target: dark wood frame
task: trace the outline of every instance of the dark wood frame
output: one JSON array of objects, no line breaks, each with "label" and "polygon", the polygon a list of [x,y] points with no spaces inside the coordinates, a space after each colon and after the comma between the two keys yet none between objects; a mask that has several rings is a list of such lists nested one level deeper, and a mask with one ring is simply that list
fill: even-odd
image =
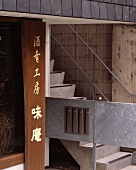
[{"label": "dark wood frame", "polygon": [[[34,167],[33,169],[37,169],[37,157],[32,160],[30,158],[30,151],[32,146],[36,146],[36,144],[29,144],[29,148],[28,145],[28,140],[30,137],[30,131],[28,136],[28,126],[30,122],[27,121],[28,115],[28,110],[26,110],[27,106],[27,101],[28,97],[25,93],[24,97],[25,103],[26,101],[24,108],[25,106],[25,145],[25,149],[24,153],[11,154],[11,155],[4,156],[0,158],[0,169],[3,169],[7,168],[24,163],[25,163],[25,170],[31,169],[30,167],[32,163]],[[24,28],[29,28],[29,23],[30,19],[19,18],[7,17],[0,17],[0,22],[12,22],[10,23],[20,22],[22,26],[23,31],[21,36],[23,40],[28,37],[24,36]],[[44,168],[42,168],[44,165],[44,151],[43,146],[45,146],[45,137],[44,138],[41,145],[37,147],[36,151],[34,155],[38,155],[38,156],[38,157],[42,158],[40,161],[41,166],[40,170]],[[41,103],[40,104],[42,107],[43,116],[42,123],[42,129],[43,131],[42,136],[45,136],[45,105],[45,101],[40,99]],[[22,47],[22,59],[25,61],[23,58],[27,57],[26,56],[26,52],[25,49],[29,48],[26,46],[29,44],[27,44]],[[42,44],[46,45],[45,44],[45,32],[44,28],[45,29],[44,25],[41,25],[44,38],[42,38]],[[44,66],[41,62],[42,78],[44,77],[45,79],[45,75],[43,71],[45,70]],[[42,92],[42,98],[44,94],[44,99],[45,97],[44,91],[45,89],[45,85],[44,82],[41,88],[42,88],[41,94]],[[41,56],[44,57],[45,57],[45,47],[46,46],[42,47]],[[25,87],[27,82],[24,79],[24,94],[25,92],[28,87]],[[26,73],[25,62],[24,63],[23,61],[23,72]],[[36,31],[37,29],[37,24],[34,24],[35,28]],[[36,21],[38,20],[34,19],[32,20],[38,22]],[[41,21],[39,21],[39,24],[43,22]],[[43,79],[39,81],[41,82],[40,83],[44,80]],[[43,58],[43,62],[44,64],[44,60]],[[34,166],[34,164],[36,164],[36,166]],[[38,153],[39,154],[41,155],[39,156]],[[26,25],[27,22],[27,27]],[[30,162],[32,161],[33,163]],[[35,163],[34,162],[35,159]],[[37,122],[36,123],[37,125]],[[40,148],[40,151],[39,149]]]},{"label": "dark wood frame", "polygon": [[[24,153],[19,153],[15,154],[11,154],[6,156],[1,157],[0,160],[0,169],[3,169],[11,167],[17,165],[21,164],[25,162]],[[20,18],[6,17],[0,17],[0,22],[9,22],[13,23],[17,22],[21,22],[21,19]]]},{"label": "dark wood frame", "polygon": [[0,169],[3,169],[11,167],[17,165],[24,163],[24,153],[19,153],[21,154],[13,154],[6,156],[0,158]]}]

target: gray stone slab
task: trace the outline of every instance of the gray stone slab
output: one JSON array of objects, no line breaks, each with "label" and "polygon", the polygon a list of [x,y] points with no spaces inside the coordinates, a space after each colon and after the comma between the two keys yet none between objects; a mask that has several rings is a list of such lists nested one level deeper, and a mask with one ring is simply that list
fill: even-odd
[{"label": "gray stone slab", "polygon": [[118,0],[112,0],[112,3],[118,4]]},{"label": "gray stone slab", "polygon": [[98,2],[104,2],[104,0],[98,0]]},{"label": "gray stone slab", "polygon": [[52,16],[53,15],[61,15],[62,13],[62,1],[60,0],[51,0]]},{"label": "gray stone slab", "polygon": [[3,8],[3,4],[1,3],[4,1],[0,0],[0,10],[4,9]]},{"label": "gray stone slab", "polygon": [[102,19],[107,20],[108,16],[108,12],[107,5],[106,3],[99,3],[100,11],[100,19]]},{"label": "gray stone slab", "polygon": [[111,0],[104,0],[104,2],[112,3],[111,2],[113,1]]},{"label": "gray stone slab", "polygon": [[130,7],[130,22],[136,22],[136,8],[134,7]]},{"label": "gray stone slab", "polygon": [[127,5],[128,5],[132,6],[133,4],[133,0],[127,0]]},{"label": "gray stone slab", "polygon": [[130,9],[129,8],[131,7],[127,6],[123,6],[123,21],[129,21],[130,13]]},{"label": "gray stone slab", "polygon": [[124,8],[120,5],[115,5],[115,12],[116,20],[121,21],[122,21],[123,17],[123,9],[121,8]]},{"label": "gray stone slab", "polygon": [[[92,138],[92,131],[93,127],[92,120],[92,108],[93,103],[88,101],[78,100],[71,99],[71,100],[64,99],[46,98],[46,136],[48,137],[61,139],[77,141],[85,141],[90,142]],[[90,117],[90,135],[80,135],[64,133],[64,110],[65,106],[89,108],[91,108],[90,111],[91,116]]]},{"label": "gray stone slab", "polygon": [[16,0],[3,0],[3,10],[14,11],[16,11]]},{"label": "gray stone slab", "polygon": [[72,16],[72,4],[71,0],[62,0],[62,15],[65,16]]},{"label": "gray stone slab", "polygon": [[99,19],[100,15],[100,11],[99,4],[98,2],[91,1],[91,6],[92,18]]},{"label": "gray stone slab", "polygon": [[84,0],[82,0],[82,14],[84,18],[91,18],[91,5],[90,1]]},{"label": "gray stone slab", "polygon": [[[79,141],[92,142],[93,136],[93,114],[95,114],[95,133],[96,143],[109,145],[113,145],[123,147],[136,148],[136,104],[119,103],[105,102],[101,102],[85,100],[75,100],[48,98],[46,98],[46,136],[48,137],[68,140]],[[64,133],[64,110],[65,106],[89,108],[90,118],[90,131],[89,135],[81,135]]]},{"label": "gray stone slab", "polygon": [[29,6],[30,8],[29,4],[29,0],[17,0],[17,11],[22,12],[29,12]]},{"label": "gray stone slab", "polygon": [[133,0],[133,6],[135,6],[136,8],[136,0]]},{"label": "gray stone slab", "polygon": [[30,12],[33,13],[40,13],[41,11],[41,1],[39,0],[29,0],[30,2]]},{"label": "gray stone slab", "polygon": [[96,127],[96,143],[107,144],[125,147],[135,148],[136,146],[136,122],[136,106],[135,104],[131,104],[113,103],[103,103],[98,102],[100,103],[96,103],[95,107],[95,111],[96,123],[95,121]]},{"label": "gray stone slab", "polygon": [[117,0],[118,4],[125,5],[127,4],[127,0]]},{"label": "gray stone slab", "polygon": [[44,14],[51,14],[51,0],[41,0],[41,13]]},{"label": "gray stone slab", "polygon": [[114,22],[115,18],[115,5],[113,4],[107,4],[108,14],[108,20],[113,20]]},{"label": "gray stone slab", "polygon": [[72,4],[73,14],[74,17],[82,17],[82,0],[72,0]]}]

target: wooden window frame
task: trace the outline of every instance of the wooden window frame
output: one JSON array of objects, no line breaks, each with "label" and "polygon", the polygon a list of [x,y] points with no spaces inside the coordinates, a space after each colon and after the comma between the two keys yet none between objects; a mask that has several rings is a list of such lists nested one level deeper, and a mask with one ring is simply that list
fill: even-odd
[{"label": "wooden window frame", "polygon": [[0,169],[4,169],[17,165],[24,163],[24,153],[19,153],[17,154],[13,154],[1,157],[0,158]]},{"label": "wooden window frame", "polygon": [[[12,154],[0,157],[0,169],[4,169],[14,166],[21,164],[25,162],[25,157],[24,155],[26,154],[22,153],[14,153],[16,154]],[[20,22],[21,20],[21,18],[18,18],[10,17],[9,18],[7,17],[2,16],[4,17],[0,17],[0,22],[12,22],[10,23]]]}]

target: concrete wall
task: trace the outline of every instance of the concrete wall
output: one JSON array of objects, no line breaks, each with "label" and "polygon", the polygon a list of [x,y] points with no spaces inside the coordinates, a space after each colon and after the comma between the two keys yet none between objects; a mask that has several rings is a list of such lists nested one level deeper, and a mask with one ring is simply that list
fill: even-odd
[{"label": "concrete wall", "polygon": [[30,0],[0,0],[0,10],[5,11],[12,11],[29,13],[44,14],[50,15],[65,16],[75,17],[82,18],[91,18],[103,20],[110,20],[125,21],[129,21],[131,22],[136,21],[136,1],[134,0],[34,0],[36,1]]},{"label": "concrete wall", "polygon": [[[114,73],[126,87],[130,93],[135,94],[136,94],[136,26],[118,25],[114,25],[113,28],[113,39],[112,58],[112,69]],[[136,101],[136,95],[131,95],[114,79],[113,78],[112,89],[112,101],[115,102],[120,102],[135,103]]]}]

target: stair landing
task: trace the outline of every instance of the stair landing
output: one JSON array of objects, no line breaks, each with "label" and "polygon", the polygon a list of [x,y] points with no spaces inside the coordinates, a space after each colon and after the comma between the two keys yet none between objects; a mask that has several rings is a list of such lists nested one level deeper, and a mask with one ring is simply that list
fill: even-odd
[{"label": "stair landing", "polygon": [[127,167],[121,170],[136,170],[136,165],[131,165]]}]

